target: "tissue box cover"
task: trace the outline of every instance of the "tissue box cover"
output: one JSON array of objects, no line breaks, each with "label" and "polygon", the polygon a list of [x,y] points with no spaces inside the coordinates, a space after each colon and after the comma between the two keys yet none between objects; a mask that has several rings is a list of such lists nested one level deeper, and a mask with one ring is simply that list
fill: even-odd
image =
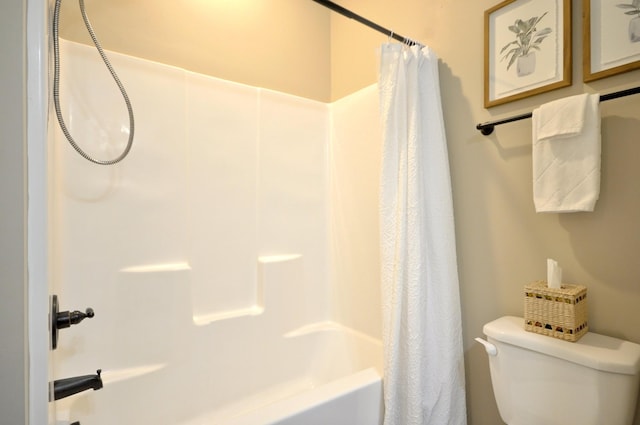
[{"label": "tissue box cover", "polygon": [[573,342],[577,341],[588,331],[587,308],[587,291],[585,286],[563,283],[559,289],[549,288],[546,281],[536,281],[524,286],[525,299],[524,312],[525,330]]}]

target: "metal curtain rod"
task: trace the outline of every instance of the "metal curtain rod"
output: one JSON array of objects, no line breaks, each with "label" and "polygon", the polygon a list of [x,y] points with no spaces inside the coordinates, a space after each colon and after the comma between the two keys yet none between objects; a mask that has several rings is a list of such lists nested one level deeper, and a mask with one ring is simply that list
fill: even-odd
[{"label": "metal curtain rod", "polygon": [[421,47],[425,47],[424,45],[414,40],[400,35],[367,19],[345,8],[327,0],[312,0],[350,19],[352,19],[364,25],[388,36],[394,39],[411,46],[416,45]]},{"label": "metal curtain rod", "polygon": [[[484,136],[489,135],[493,133],[495,126],[525,119],[532,117],[532,113],[524,113],[526,114],[519,115],[504,119],[495,121],[478,124],[476,125],[476,129],[480,131]],[[600,102],[602,102],[627,96],[636,94],[640,94],[640,87],[636,87],[634,88],[628,89],[600,96]]]}]

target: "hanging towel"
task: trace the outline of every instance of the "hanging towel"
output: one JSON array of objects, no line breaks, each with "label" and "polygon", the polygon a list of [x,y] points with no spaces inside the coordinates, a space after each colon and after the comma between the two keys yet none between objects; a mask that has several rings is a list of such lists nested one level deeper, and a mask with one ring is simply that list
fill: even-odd
[{"label": "hanging towel", "polygon": [[593,211],[599,195],[600,185],[601,144],[600,127],[599,95],[582,94],[548,103],[533,111],[532,133],[533,145],[532,155],[533,159],[533,190],[536,212],[564,213],[568,212]]},{"label": "hanging towel", "polygon": [[568,137],[576,136],[582,132],[586,116],[585,112],[589,97],[588,93],[562,99],[542,105],[536,112],[537,140]]},{"label": "hanging towel", "polygon": [[439,84],[438,60],[432,49],[406,48],[397,44],[386,44],[381,47],[379,90],[384,134],[380,203],[383,324],[385,425],[466,425],[464,362],[461,328],[461,319],[450,174]]}]

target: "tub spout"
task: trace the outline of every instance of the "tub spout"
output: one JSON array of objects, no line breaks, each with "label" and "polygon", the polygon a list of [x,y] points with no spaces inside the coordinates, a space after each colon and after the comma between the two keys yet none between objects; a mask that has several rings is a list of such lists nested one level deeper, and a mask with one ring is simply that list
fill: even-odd
[{"label": "tub spout", "polygon": [[87,375],[63,379],[54,381],[54,400],[58,400],[78,393],[89,389],[98,390],[104,386],[101,377],[101,371],[99,368],[96,375]]}]

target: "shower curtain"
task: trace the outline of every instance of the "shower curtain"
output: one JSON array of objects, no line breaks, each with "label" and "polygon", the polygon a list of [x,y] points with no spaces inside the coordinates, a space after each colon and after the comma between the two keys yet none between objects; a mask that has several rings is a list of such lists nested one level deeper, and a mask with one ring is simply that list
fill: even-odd
[{"label": "shower curtain", "polygon": [[463,351],[462,347],[460,301],[457,271],[454,224],[448,156],[441,105],[437,57],[430,48],[408,47],[397,44],[386,44],[381,47],[379,85],[384,140],[380,205],[383,322],[385,425],[455,425],[466,424]]}]

